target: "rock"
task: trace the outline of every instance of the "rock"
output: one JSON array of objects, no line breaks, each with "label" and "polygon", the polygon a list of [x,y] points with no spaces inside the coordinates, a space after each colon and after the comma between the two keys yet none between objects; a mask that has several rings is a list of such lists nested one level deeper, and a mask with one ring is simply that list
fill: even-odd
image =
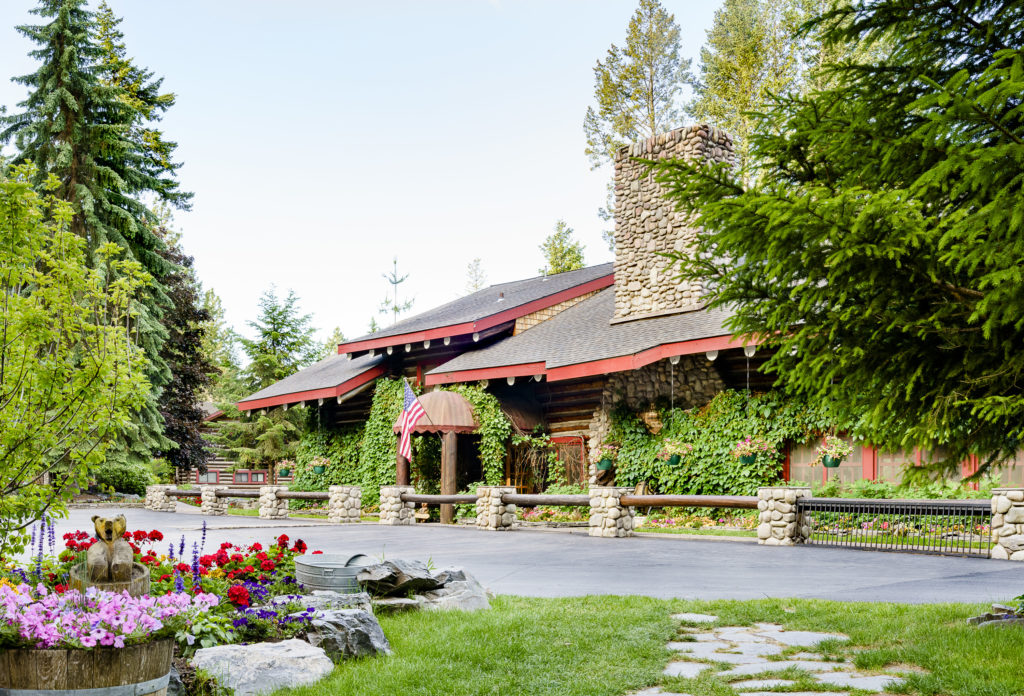
[{"label": "rock", "polygon": [[[360,609],[372,613],[372,607],[369,594],[365,592],[347,594],[324,590],[316,590],[310,595],[282,595],[272,598],[271,606],[279,606],[293,602],[299,603],[303,609],[311,608],[317,611],[352,609]],[[257,610],[266,607],[253,607]]]},{"label": "rock", "polygon": [[452,567],[441,570],[433,576],[439,586],[443,586],[450,581],[463,581],[467,579],[466,573],[462,568]]},{"label": "rock", "polygon": [[330,674],[335,666],[324,650],[296,638],[278,643],[259,643],[247,645],[225,645],[197,650],[192,662],[194,668],[204,670],[216,678],[221,684],[234,690],[236,696],[256,696],[269,693],[283,687],[303,685],[313,683]]},{"label": "rock", "polygon": [[365,567],[357,574],[357,580],[367,588],[370,593],[376,596],[384,596],[405,595],[411,592],[437,589],[441,585],[431,574],[424,563],[417,561],[396,560]]},{"label": "rock", "polygon": [[180,674],[176,666],[172,663],[170,670],[166,696],[185,696],[186,692],[185,687],[181,679]]},{"label": "rock", "polygon": [[307,641],[315,647],[323,648],[329,657],[336,662],[348,658],[391,654],[390,645],[374,615],[368,611],[357,609],[320,611],[311,622],[307,634]]},{"label": "rock", "polygon": [[395,613],[409,610],[418,609],[422,606],[420,600],[414,598],[396,597],[384,597],[373,599],[373,606],[377,611]]},{"label": "rock", "polygon": [[998,544],[993,546],[990,552],[990,558],[998,560],[1009,560],[1009,554],[1005,548]]},{"label": "rock", "polygon": [[1024,507],[1020,506],[1013,506],[1005,513],[1004,522],[1008,524],[1024,524]]},{"label": "rock", "polygon": [[999,604],[992,604],[991,607],[992,612],[999,614],[1013,614],[1017,611],[1013,608],[1005,605]]},{"label": "rock", "polygon": [[439,589],[425,592],[421,595],[416,595],[416,599],[421,601],[422,607],[429,610],[450,609],[465,611],[473,611],[490,608],[487,592],[475,578],[467,573],[462,573],[466,580],[451,580]]}]

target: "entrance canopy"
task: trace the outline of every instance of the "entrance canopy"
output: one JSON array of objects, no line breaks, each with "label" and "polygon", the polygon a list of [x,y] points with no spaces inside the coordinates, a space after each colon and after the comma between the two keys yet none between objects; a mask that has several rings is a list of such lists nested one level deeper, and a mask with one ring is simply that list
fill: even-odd
[{"label": "entrance canopy", "polygon": [[[471,404],[460,394],[447,391],[435,391],[422,394],[418,399],[425,412],[424,416],[419,420],[414,429],[415,433],[430,432],[473,433],[480,427],[476,421]],[[400,417],[394,426],[394,432],[400,432]]]}]

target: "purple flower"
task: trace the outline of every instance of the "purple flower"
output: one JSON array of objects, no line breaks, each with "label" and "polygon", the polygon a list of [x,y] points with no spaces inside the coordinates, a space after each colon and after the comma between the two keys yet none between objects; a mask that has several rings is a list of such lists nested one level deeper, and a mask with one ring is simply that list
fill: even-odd
[{"label": "purple flower", "polygon": [[175,558],[174,546],[173,542],[170,542],[169,547],[169,551],[168,555],[171,560],[174,560]]},{"label": "purple flower", "polygon": [[180,558],[184,558],[185,547],[186,545],[185,536],[183,533],[179,544],[178,557]]},{"label": "purple flower", "polygon": [[207,523],[204,518],[202,525],[202,529],[200,549],[205,551],[205,543],[207,535]]},{"label": "purple flower", "polygon": [[176,570],[174,575],[175,581],[175,591],[181,593],[185,593],[185,587],[183,578],[180,573]]}]

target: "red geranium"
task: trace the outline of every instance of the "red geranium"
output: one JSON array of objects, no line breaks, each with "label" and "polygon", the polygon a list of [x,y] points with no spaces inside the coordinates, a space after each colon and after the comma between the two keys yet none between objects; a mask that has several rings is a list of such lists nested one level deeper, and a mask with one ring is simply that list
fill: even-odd
[{"label": "red geranium", "polygon": [[220,545],[220,549],[223,550],[229,549],[233,547],[233,546],[234,545],[229,542],[224,542]]},{"label": "red geranium", "polygon": [[136,542],[140,542],[145,541],[149,539],[149,533],[143,530],[137,530],[132,533],[132,537]]},{"label": "red geranium", "polygon": [[149,541],[161,541],[164,539],[164,535],[158,530],[153,530],[149,532]]},{"label": "red geranium", "polygon": [[227,596],[229,601],[240,607],[245,607],[249,606],[250,598],[248,590],[242,585],[232,585],[228,590]]},{"label": "red geranium", "polygon": [[255,543],[254,543],[250,546],[250,550],[255,551],[261,551],[263,547],[262,546],[262,545],[257,542]]},{"label": "red geranium", "polygon": [[283,534],[277,538],[277,545],[282,547],[286,547],[289,541],[289,537]]},{"label": "red geranium", "polygon": [[308,547],[305,542],[300,539],[295,542],[293,549],[297,552],[301,554],[305,553]]},{"label": "red geranium", "polygon": [[231,561],[240,563],[244,561],[244,557],[240,554],[236,553],[231,555],[230,560]]},{"label": "red geranium", "polygon": [[244,569],[244,572],[249,573],[253,573],[255,572],[255,568],[251,565],[247,565]]},{"label": "red geranium", "polygon": [[262,570],[267,571],[272,571],[275,569],[275,565],[272,561],[268,560],[264,560],[260,566]]},{"label": "red geranium", "polygon": [[265,552],[261,552],[257,554],[256,554],[255,558],[261,561],[265,560],[269,557],[268,556]]},{"label": "red geranium", "polygon": [[58,594],[62,594],[68,590],[68,586],[64,584],[55,584],[54,591]]},{"label": "red geranium", "polygon": [[323,551],[321,550],[317,550],[312,552],[312,555],[316,555],[323,554]]},{"label": "red geranium", "polygon": [[159,581],[162,582],[170,581],[171,579],[171,575],[169,574],[164,574],[159,577]]},{"label": "red geranium", "polygon": [[184,563],[180,563],[175,566],[176,570],[183,573],[187,573],[191,572],[191,568],[188,564]]}]

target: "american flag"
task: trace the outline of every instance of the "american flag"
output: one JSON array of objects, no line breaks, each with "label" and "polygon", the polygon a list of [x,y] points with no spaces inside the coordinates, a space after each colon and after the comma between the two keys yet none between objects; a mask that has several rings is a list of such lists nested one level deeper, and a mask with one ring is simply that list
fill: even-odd
[{"label": "american flag", "polygon": [[398,450],[398,454],[411,461],[411,435],[418,421],[425,415],[425,411],[407,383],[404,383],[404,405],[400,420],[401,432]]}]

